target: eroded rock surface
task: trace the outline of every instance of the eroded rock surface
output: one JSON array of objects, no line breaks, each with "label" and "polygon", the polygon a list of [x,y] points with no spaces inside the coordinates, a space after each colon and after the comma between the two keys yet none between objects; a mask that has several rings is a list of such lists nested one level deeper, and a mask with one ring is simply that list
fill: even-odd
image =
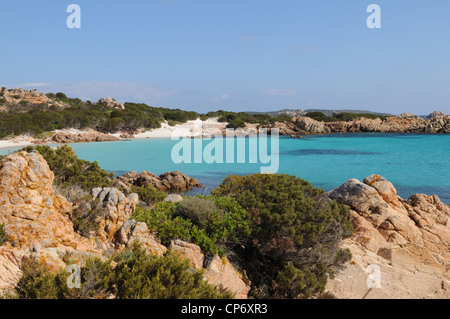
[{"label": "eroded rock surface", "polygon": [[[330,281],[327,288],[338,297],[345,298],[450,298],[450,207],[441,202],[437,196],[429,196],[422,194],[416,194],[405,200],[397,196],[397,192],[392,184],[381,176],[373,175],[364,179],[363,183],[355,179],[351,179],[341,186],[328,193],[329,197],[351,207],[350,215],[354,228],[354,236],[343,244],[350,249],[354,258],[342,272]],[[371,264],[381,268],[381,287],[370,290],[366,282],[368,277],[367,269]]]}]

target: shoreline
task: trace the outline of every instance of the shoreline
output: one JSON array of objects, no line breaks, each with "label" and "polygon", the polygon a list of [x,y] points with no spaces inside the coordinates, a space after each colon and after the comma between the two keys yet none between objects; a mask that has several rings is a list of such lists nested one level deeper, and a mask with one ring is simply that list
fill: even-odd
[{"label": "shoreline", "polygon": [[[83,130],[71,128],[59,130],[51,131],[52,135],[46,138],[38,139],[28,135],[17,136],[9,139],[0,140],[0,150],[11,149],[15,149],[28,146],[39,145],[52,145],[78,143],[85,143],[109,141],[122,141],[140,139],[170,138],[175,137],[208,138],[216,135],[220,135],[224,136],[227,124],[226,122],[219,122],[217,117],[205,120],[197,119],[170,126],[167,121],[161,123],[161,127],[148,130],[133,134],[124,132],[108,133],[103,133],[90,129],[83,129]],[[287,128],[285,123],[278,123],[279,125],[267,128],[269,133],[271,128],[276,128],[280,129],[279,136],[284,136],[292,138],[305,138],[309,136],[339,135],[354,134],[413,134],[436,135],[446,135],[446,132],[422,132],[418,131],[412,132],[408,130],[388,131],[367,130],[355,131],[337,131],[317,130],[309,128],[300,129],[296,126]],[[63,134],[75,137],[73,142],[58,142],[51,139],[57,134]],[[245,134],[257,128],[258,124],[247,124],[243,132]],[[307,121],[313,124],[330,125],[330,124],[308,119],[303,119],[300,121]],[[102,135],[103,139],[87,139],[86,135],[97,135]]]}]

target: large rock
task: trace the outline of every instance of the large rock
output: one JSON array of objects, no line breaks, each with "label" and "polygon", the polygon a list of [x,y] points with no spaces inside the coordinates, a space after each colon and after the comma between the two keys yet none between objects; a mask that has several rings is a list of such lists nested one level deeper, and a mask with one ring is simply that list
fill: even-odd
[{"label": "large rock", "polygon": [[23,248],[30,248],[38,242],[47,247],[56,247],[60,246],[85,249],[89,244],[75,232],[69,217],[72,208],[70,203],[63,197],[55,193],[52,187],[54,176],[43,157],[38,153],[17,152],[4,158],[0,164],[0,223],[5,223],[5,232],[14,247]]},{"label": "large rock", "polygon": [[434,111],[428,115],[427,118],[428,119],[433,119],[441,117],[445,117],[446,115],[445,113],[438,111]]},{"label": "large rock", "polygon": [[[381,176],[373,175],[364,179],[364,184],[354,179],[350,180],[340,187],[328,193],[330,197],[351,207],[350,216],[354,229],[354,237],[345,241],[344,247],[350,248],[353,258],[346,268],[330,281],[327,290],[341,298],[450,298],[449,282],[450,278],[450,208],[440,201],[438,197],[416,194],[405,200],[397,196],[397,192],[392,184]],[[370,289],[366,283],[368,277],[367,269],[370,264],[380,268],[382,278],[381,287]]]},{"label": "large rock", "polygon": [[189,260],[191,267],[195,269],[202,269],[204,261],[204,255],[201,250],[200,247],[194,244],[185,242],[181,240],[175,240],[171,242],[171,248],[174,254],[184,259]]},{"label": "large rock", "polygon": [[6,244],[0,248],[0,291],[13,288],[19,279],[22,273],[21,265],[24,258],[28,258],[32,255],[55,272],[65,265],[63,258],[67,252],[75,252],[75,255],[83,256],[87,258],[93,254],[99,256],[100,251],[96,250],[93,241],[83,237],[74,231],[73,224],[69,217],[72,210],[71,204],[63,197],[55,193],[52,187],[54,176],[43,157],[38,153],[17,152],[4,158],[0,164],[0,223],[5,224],[4,228],[7,239]]},{"label": "large rock", "polygon": [[345,204],[356,210],[360,212],[364,212],[374,208],[383,202],[382,198],[374,188],[370,186],[363,183],[356,179],[350,179],[341,186],[331,191],[327,195],[332,199],[334,199],[341,203]]},{"label": "large rock", "polygon": [[125,106],[121,103],[110,97],[106,97],[108,98],[103,98],[98,101],[98,103],[103,104],[110,108],[121,109],[125,109]]},{"label": "large rock", "polygon": [[160,243],[156,236],[149,231],[147,224],[130,219],[124,223],[116,234],[115,233],[116,239],[115,237],[116,248],[119,249],[126,247],[131,248],[135,242],[140,243],[142,247],[146,249],[147,252],[157,256],[161,256],[168,250],[165,246],[160,244]]},{"label": "large rock", "polygon": [[21,262],[23,258],[26,254],[26,250],[21,250],[6,246],[2,246],[4,247],[0,247],[0,297],[2,292],[6,290],[11,291],[15,286],[19,280],[22,274],[21,266]]},{"label": "large rock", "polygon": [[108,246],[112,247],[113,246],[112,242],[115,234],[131,216],[135,210],[138,200],[138,196],[135,194],[130,194],[127,198],[122,192],[115,188],[94,188],[91,192],[96,217],[94,221],[97,225],[98,229],[95,235],[97,242],[102,249],[107,249]]},{"label": "large rock", "polygon": [[230,291],[235,294],[235,299],[246,299],[249,291],[251,283],[244,271],[236,269],[226,257],[220,257],[216,254],[211,260],[206,268],[204,268],[205,257],[199,246],[179,240],[174,240],[171,244],[171,250],[178,256],[189,261],[191,268],[199,270],[204,269],[204,277],[209,283]]},{"label": "large rock", "polygon": [[250,291],[250,280],[246,277],[245,272],[237,270],[230,262],[227,257],[220,257],[217,255],[215,255],[206,270],[204,274],[209,283],[216,285],[216,286],[224,288],[234,293],[235,295],[235,299],[247,299],[248,292]]},{"label": "large rock", "polygon": [[298,130],[302,133],[317,134],[321,134],[328,133],[331,131],[325,126],[324,122],[320,122],[315,120],[308,117],[297,117],[292,120]]}]

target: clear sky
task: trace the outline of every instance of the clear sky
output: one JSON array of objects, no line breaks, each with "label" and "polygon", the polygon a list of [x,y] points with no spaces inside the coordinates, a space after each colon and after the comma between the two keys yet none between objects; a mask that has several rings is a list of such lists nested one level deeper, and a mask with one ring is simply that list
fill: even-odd
[{"label": "clear sky", "polygon": [[[450,0],[341,0],[129,0],[125,1],[101,0],[2,0],[0,8],[0,86],[36,89],[46,92],[64,92],[69,96],[95,101],[108,95],[121,101],[144,102],[153,106],[175,107],[202,112],[220,109],[236,111],[271,111],[286,108],[362,109],[393,113],[411,112],[425,115],[436,109],[450,114]],[[381,7],[381,29],[369,29],[366,24],[367,16],[366,8],[373,2]],[[67,5],[77,3],[81,9],[81,29],[67,29]]]}]

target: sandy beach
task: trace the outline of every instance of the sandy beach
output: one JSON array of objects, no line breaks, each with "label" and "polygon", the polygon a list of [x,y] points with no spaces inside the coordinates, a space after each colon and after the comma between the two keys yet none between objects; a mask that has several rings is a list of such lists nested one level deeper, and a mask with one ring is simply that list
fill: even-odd
[{"label": "sandy beach", "polygon": [[[150,138],[160,138],[183,137],[209,137],[217,134],[221,134],[221,131],[226,128],[227,123],[218,122],[218,118],[211,118],[204,121],[200,120],[200,119],[188,121],[186,123],[178,124],[174,126],[170,126],[167,122],[161,124],[161,128],[154,129],[135,134],[133,138],[139,139]],[[10,139],[0,140],[0,149],[15,148],[24,147],[30,145],[35,145],[33,137],[26,135],[21,135]],[[51,133],[58,133],[63,132],[73,134],[79,134],[88,133],[90,130],[81,130],[70,128],[71,129],[56,130]],[[120,138],[122,134],[121,132],[108,134]],[[49,141],[41,144],[49,145],[56,144],[57,143]]]}]

